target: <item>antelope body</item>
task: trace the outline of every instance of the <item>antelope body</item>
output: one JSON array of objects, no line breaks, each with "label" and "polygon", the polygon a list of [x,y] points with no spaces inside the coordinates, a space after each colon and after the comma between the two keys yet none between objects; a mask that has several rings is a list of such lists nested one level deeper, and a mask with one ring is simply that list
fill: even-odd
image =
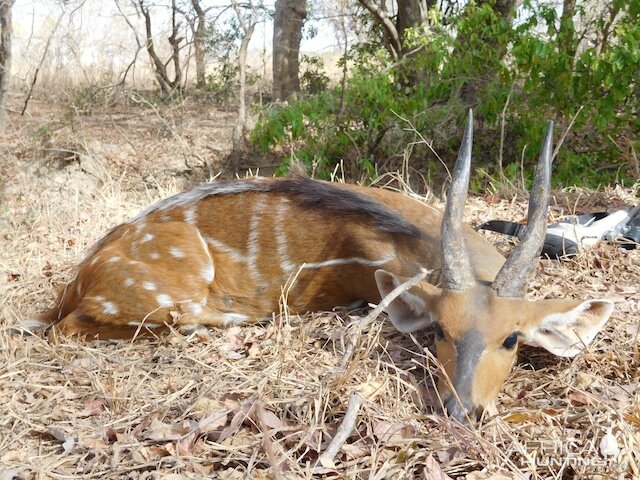
[{"label": "antelope body", "polygon": [[436,333],[436,353],[450,379],[440,381],[438,389],[450,414],[461,420],[475,417],[497,394],[512,365],[519,342],[540,346],[560,356],[576,356],[594,337],[612,313],[612,303],[606,300],[544,300],[533,302],[524,299],[527,278],[542,247],[549,185],[551,127],[546,134],[530,204],[528,228],[523,240],[507,260],[475,231],[461,222],[470,169],[472,122],[470,114],[445,213],[401,194],[387,190],[322,182],[299,177],[283,179],[256,178],[204,185],[156,203],[131,220],[111,230],[80,265],[76,276],[60,294],[53,308],[41,318],[65,333],[104,337],[131,337],[142,328],[162,328],[165,324],[227,326],[264,319],[279,311],[279,303],[286,284],[288,307],[297,312],[324,310],[362,300],[375,303],[422,267],[433,270],[429,278],[396,299],[386,311],[395,328],[406,333],[433,326]]}]

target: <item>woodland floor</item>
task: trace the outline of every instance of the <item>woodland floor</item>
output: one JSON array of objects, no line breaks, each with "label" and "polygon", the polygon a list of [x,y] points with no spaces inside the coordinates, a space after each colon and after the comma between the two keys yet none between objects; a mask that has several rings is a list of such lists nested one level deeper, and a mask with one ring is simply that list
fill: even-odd
[{"label": "woodland floor", "polygon": [[[188,102],[180,106],[155,108],[142,104],[78,111],[35,99],[25,117],[10,112],[0,148],[0,480],[91,478],[153,479],[336,478],[513,479],[640,478],[640,306],[640,249],[624,254],[614,246],[601,244],[568,262],[541,261],[529,293],[531,297],[610,298],[616,302],[615,314],[589,350],[574,359],[557,359],[536,349],[524,349],[496,403],[478,426],[468,429],[438,414],[431,384],[439,369],[427,350],[432,335],[407,336],[397,333],[381,318],[364,333],[356,355],[343,371],[339,371],[348,324],[364,312],[328,312],[299,317],[286,315],[270,325],[240,327],[185,337],[176,333],[150,340],[98,342],[9,335],[9,328],[21,318],[33,317],[52,303],[56,288],[68,279],[88,248],[110,228],[156,200],[196,184],[224,167],[234,115]],[[555,193],[551,217],[637,204],[640,200],[631,190],[613,188],[598,192],[575,190]],[[522,220],[527,197],[500,192],[469,199],[465,219],[473,225],[495,218]],[[331,465],[317,461],[335,434],[353,390],[365,397],[355,429]],[[603,460],[599,444],[609,430],[622,450],[617,460]]]}]

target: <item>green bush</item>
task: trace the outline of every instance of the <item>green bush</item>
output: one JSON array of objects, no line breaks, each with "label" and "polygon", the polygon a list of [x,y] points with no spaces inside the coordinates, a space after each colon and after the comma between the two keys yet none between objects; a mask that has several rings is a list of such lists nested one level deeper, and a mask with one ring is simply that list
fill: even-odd
[{"label": "green bush", "polygon": [[[485,2],[482,6],[469,5],[445,26],[436,11],[432,12],[430,25],[414,30],[407,38],[409,50],[418,51],[395,66],[384,60],[384,50],[367,44],[351,52],[355,65],[343,91],[338,87],[300,99],[262,116],[252,135],[253,143],[262,150],[280,150],[284,156],[281,172],[285,172],[292,157],[302,161],[319,177],[328,177],[338,163],[343,162],[349,174],[357,177],[374,175],[381,164],[389,165],[412,144],[411,166],[427,175],[437,169],[444,172],[432,151],[419,139],[427,139],[440,157],[452,162],[456,153],[466,110],[474,106],[476,122],[475,163],[491,176],[499,174],[497,163],[502,122],[505,126],[504,173],[508,178],[530,177],[547,119],[553,119],[557,122],[556,139],[574,122],[554,165],[554,183],[559,186],[574,184],[591,187],[617,182],[634,182],[629,173],[629,161],[615,144],[622,140],[640,152],[638,109],[640,69],[640,10],[623,2],[618,7],[627,11],[611,32],[608,43],[584,46],[574,55],[571,41],[563,42],[562,32],[573,32],[572,28],[557,29],[558,21],[555,8],[528,4],[528,17],[512,25]],[[474,185],[482,186],[483,180],[476,179]],[[521,159],[526,171],[520,173]]]}]

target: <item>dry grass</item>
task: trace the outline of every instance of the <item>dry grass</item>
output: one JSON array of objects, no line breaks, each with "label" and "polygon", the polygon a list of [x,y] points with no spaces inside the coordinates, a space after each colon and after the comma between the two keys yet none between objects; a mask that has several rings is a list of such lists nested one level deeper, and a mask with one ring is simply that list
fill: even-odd
[{"label": "dry grass", "polygon": [[[543,478],[636,478],[640,475],[639,320],[640,251],[625,255],[604,244],[568,263],[542,262],[531,289],[533,297],[608,297],[618,302],[613,317],[588,351],[576,358],[558,360],[534,348],[524,350],[493,410],[471,431],[435,413],[437,405],[431,384],[439,369],[425,347],[432,340],[428,334],[415,338],[395,333],[387,323],[376,322],[366,329],[358,349],[344,371],[339,369],[347,338],[346,325],[364,312],[315,314],[301,317],[285,315],[271,324],[183,336],[177,334],[133,342],[87,342],[63,338],[52,342],[36,336],[8,336],[7,327],[44,309],[52,301],[55,285],[67,280],[85,250],[109,228],[151,202],[185,186],[159,172],[172,170],[173,152],[185,152],[184,143],[153,128],[154,115],[131,111],[126,124],[90,117],[62,140],[50,140],[46,148],[70,144],[79,157],[63,167],[47,165],[48,154],[36,132],[47,125],[44,113],[23,123],[13,118],[13,130],[3,138],[0,234],[2,239],[0,305],[0,478],[162,478],[171,479],[204,478],[424,478],[428,479]],[[352,391],[365,398],[354,430],[335,459],[335,469],[319,465],[318,458],[337,431]],[[493,218],[520,219],[525,203],[520,195],[507,200],[470,198],[466,219],[474,224]],[[639,202],[629,191],[612,190],[601,196],[582,191],[578,209]],[[183,141],[204,157],[207,146],[221,137],[201,127]],[[600,441],[610,428],[622,454],[605,465],[600,452]],[[554,215],[574,210],[576,194],[558,195]],[[89,174],[83,164],[95,166]]]}]

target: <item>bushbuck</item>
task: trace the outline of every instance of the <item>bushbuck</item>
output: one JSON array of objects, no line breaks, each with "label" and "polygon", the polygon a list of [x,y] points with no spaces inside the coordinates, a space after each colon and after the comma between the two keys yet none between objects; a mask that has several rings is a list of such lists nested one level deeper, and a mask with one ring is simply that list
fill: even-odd
[{"label": "bushbuck", "polygon": [[473,123],[470,111],[444,212],[404,195],[384,189],[331,183],[301,177],[283,178],[255,178],[206,184],[158,202],[105,235],[78,268],[75,278],[61,291],[54,306],[39,321],[65,333],[104,338],[133,336],[142,328],[163,329],[169,323],[182,327],[191,325],[228,326],[270,318],[279,308],[283,284],[289,284],[288,307],[296,312],[325,310],[359,301],[376,302],[423,267],[432,271],[425,281],[400,295],[386,310],[391,322],[401,333],[434,328],[436,354],[450,381],[439,381],[438,390],[448,414],[460,420],[475,418],[497,395],[514,362],[519,342],[541,347],[556,355],[573,357],[589,344],[610,316],[614,305],[608,300],[545,299],[531,302],[525,298],[528,278],[535,266],[544,241],[549,193],[553,126],[550,121],[541,149],[529,204],[527,227],[518,244],[507,259],[462,220],[470,175]]}]

